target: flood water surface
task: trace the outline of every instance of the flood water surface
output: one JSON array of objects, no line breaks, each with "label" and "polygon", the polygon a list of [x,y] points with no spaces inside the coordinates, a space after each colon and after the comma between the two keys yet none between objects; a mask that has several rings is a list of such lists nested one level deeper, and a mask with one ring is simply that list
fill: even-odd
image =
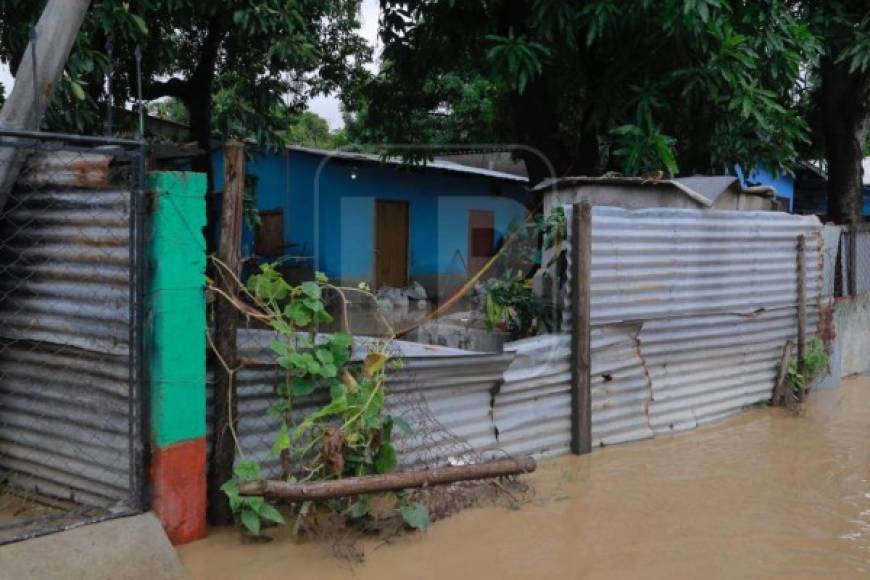
[{"label": "flood water surface", "polygon": [[434,524],[426,534],[411,535],[388,545],[365,543],[366,562],[352,567],[332,557],[326,547],[313,543],[295,544],[285,535],[266,545],[242,545],[232,530],[215,531],[208,539],[178,549],[192,578],[270,579],[287,578],[432,579],[589,578],[870,578],[870,376],[847,379],[839,390],[814,392],[802,416],[795,417],[779,409],[758,408],[719,424],[683,434],[594,451],[591,455],[544,461],[530,479],[537,490],[535,499],[517,510],[493,507],[469,510]]}]

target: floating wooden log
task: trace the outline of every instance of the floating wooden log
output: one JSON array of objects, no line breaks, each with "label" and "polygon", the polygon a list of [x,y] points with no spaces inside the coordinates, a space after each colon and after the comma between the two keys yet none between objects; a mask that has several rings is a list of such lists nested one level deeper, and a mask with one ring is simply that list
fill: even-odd
[{"label": "floating wooden log", "polygon": [[240,493],[244,495],[262,496],[293,501],[320,501],[334,498],[447,484],[463,481],[487,479],[533,472],[536,468],[536,462],[531,456],[512,459],[504,459],[483,463],[458,466],[447,466],[424,470],[401,472],[324,481],[301,483],[294,483],[277,480],[263,480],[240,485]]}]

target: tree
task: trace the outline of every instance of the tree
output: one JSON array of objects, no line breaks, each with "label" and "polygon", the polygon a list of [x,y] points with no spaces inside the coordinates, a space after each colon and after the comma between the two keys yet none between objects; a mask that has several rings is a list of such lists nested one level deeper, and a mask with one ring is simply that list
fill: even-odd
[{"label": "tree", "polygon": [[298,116],[286,133],[286,141],[291,144],[324,149],[334,149],[341,145],[341,133],[331,133],[327,120],[310,111],[305,111]]},{"label": "tree", "polygon": [[[785,1],[669,0],[665,2],[596,0],[576,4],[554,0],[472,0],[460,3],[447,0],[382,0],[383,63],[380,73],[347,99],[363,125],[362,137],[388,143],[427,141],[436,143],[515,142],[538,149],[545,159],[529,151],[521,152],[533,183],[549,175],[551,166],[557,175],[596,174],[614,168],[633,175],[662,168],[670,173],[724,171],[738,163],[748,167],[760,164],[786,172],[798,158],[798,146],[808,138],[808,127],[795,108],[797,80],[807,53],[815,50],[816,40]],[[353,127],[354,137],[360,138],[360,127]]]},{"label": "tree", "polygon": [[870,132],[870,9],[864,1],[841,0],[821,3],[809,2],[800,5],[814,33],[822,40],[823,52],[814,65],[811,80],[813,84],[811,115],[814,119],[815,144],[825,155],[828,179],[828,216],[837,223],[853,223],[861,221],[863,212],[862,189],[862,160]]},{"label": "tree", "polygon": [[[105,74],[114,62],[113,92],[116,104],[128,102],[135,96],[136,81],[134,47],[142,45],[143,90],[146,102],[169,97],[179,100],[187,110],[193,135],[204,154],[194,164],[195,169],[210,170],[208,153],[213,137],[253,138],[266,147],[283,145],[284,132],[288,130],[311,96],[334,91],[360,78],[362,65],[370,59],[370,48],[357,33],[359,0],[103,0],[94,4],[79,36],[48,121],[50,127],[92,132],[99,130],[105,104],[102,97]],[[28,31],[41,6],[32,0],[0,0],[0,60],[16,65],[21,56]],[[106,55],[107,40],[112,37],[113,60]]]}]

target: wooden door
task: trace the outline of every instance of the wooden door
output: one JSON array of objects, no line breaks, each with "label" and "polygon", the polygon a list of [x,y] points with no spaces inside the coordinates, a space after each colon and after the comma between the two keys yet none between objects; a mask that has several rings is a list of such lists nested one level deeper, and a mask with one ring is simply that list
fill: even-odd
[{"label": "wooden door", "polygon": [[495,244],[494,212],[489,210],[470,210],[468,221],[468,265],[469,275],[474,275],[481,269],[494,254]]},{"label": "wooden door", "polygon": [[407,285],[408,279],[408,273],[409,211],[407,202],[376,200],[375,231],[375,289],[386,286],[403,287]]},{"label": "wooden door", "polygon": [[255,241],[254,246],[256,254],[262,256],[277,256],[283,253],[285,244],[283,226],[284,222],[283,209],[278,207],[277,209],[259,212],[260,222],[255,231]]}]

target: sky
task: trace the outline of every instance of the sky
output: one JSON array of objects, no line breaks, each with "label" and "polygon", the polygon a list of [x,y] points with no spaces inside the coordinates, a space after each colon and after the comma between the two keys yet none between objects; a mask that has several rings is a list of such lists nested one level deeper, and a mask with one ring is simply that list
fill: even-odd
[{"label": "sky", "polygon": [[[339,101],[334,95],[317,97],[311,100],[309,104],[309,109],[326,119],[332,130],[341,129],[343,125]],[[377,50],[377,36],[379,9],[378,0],[363,0],[361,8],[361,35]],[[6,96],[11,92],[14,81],[6,64],[0,64],[0,83],[4,86]]]}]

